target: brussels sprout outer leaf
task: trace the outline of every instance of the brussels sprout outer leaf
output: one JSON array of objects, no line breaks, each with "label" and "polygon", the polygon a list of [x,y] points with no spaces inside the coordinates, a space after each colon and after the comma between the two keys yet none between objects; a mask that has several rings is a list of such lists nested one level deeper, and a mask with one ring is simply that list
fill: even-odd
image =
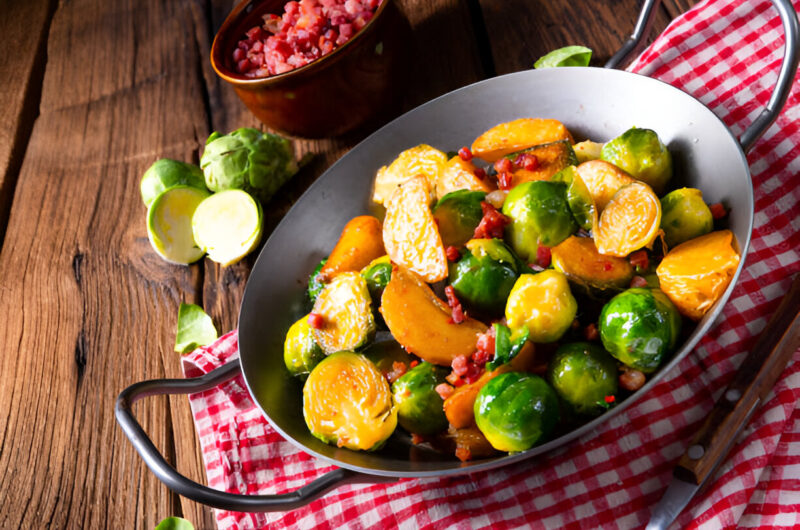
[{"label": "brussels sprout outer leaf", "polygon": [[566,196],[569,207],[577,224],[585,230],[591,231],[597,223],[598,217],[597,210],[590,192],[577,171],[576,167],[573,165],[565,168],[551,178],[552,181],[563,182],[567,185]]},{"label": "brussels sprout outer leaf", "polygon": [[432,434],[445,430],[448,424],[443,408],[443,400],[434,388],[444,381],[448,372],[446,368],[436,366],[427,362],[422,362],[404,374],[393,383],[392,390],[398,413],[398,423],[409,432],[424,435]]},{"label": "brussels sprout outer leaf", "polygon": [[218,338],[218,334],[211,318],[204,312],[202,308],[194,304],[189,304],[181,303],[179,307],[174,351],[183,354],[188,353],[200,346],[204,346],[212,343]]},{"label": "brussels sprout outer leaf", "polygon": [[374,260],[361,271],[361,275],[365,280],[375,307],[379,307],[381,298],[383,291],[388,284],[391,278],[392,266],[388,256],[382,256]]},{"label": "brussels sprout outer leaf", "polygon": [[318,264],[310,276],[309,279],[307,291],[309,298],[312,302],[315,302],[318,296],[325,286],[325,283],[321,281],[320,272],[327,260],[327,258],[323,258]]},{"label": "brussels sprout outer leaf", "polygon": [[494,370],[501,365],[509,362],[518,355],[526,343],[530,333],[527,327],[523,326],[519,328],[515,329],[513,333],[509,327],[498,323],[493,324],[495,331],[495,359],[486,365],[486,369],[490,371]]},{"label": "brussels sprout outer leaf", "polygon": [[534,64],[534,68],[539,69],[556,67],[579,66],[588,66],[591,59],[592,49],[582,46],[577,46],[573,45],[557,49],[548,53],[537,60]]},{"label": "brussels sprout outer leaf", "polygon": [[544,379],[536,375],[510,372],[498,376],[489,381],[479,392],[474,405],[475,419],[478,427],[495,449],[512,452],[526,450],[543,441],[551,434],[559,420],[559,407],[557,395]]},{"label": "brussels sprout outer leaf", "polygon": [[164,519],[156,526],[154,530],[195,530],[195,528],[191,522],[183,518],[179,517],[169,517]]},{"label": "brussels sprout outer leaf", "polygon": [[669,353],[673,350],[680,332],[681,320],[677,310],[664,293],[657,289],[639,288],[631,288],[615,296],[603,308],[600,315],[599,329],[602,342],[606,350],[619,361],[646,374],[654,372]]}]

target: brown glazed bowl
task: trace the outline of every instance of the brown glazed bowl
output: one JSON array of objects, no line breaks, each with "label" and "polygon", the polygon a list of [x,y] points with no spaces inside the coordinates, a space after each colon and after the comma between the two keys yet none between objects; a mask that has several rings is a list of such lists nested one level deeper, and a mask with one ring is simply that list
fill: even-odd
[{"label": "brown glazed bowl", "polygon": [[263,23],[262,15],[271,13],[281,16],[286,0],[244,0],[233,9],[215,36],[211,50],[211,63],[217,74],[232,85],[238,96],[255,116],[270,128],[289,135],[307,138],[319,138],[339,135],[366,125],[381,123],[394,115],[402,102],[402,70],[406,57],[410,31],[409,25],[392,0],[383,0],[370,21],[348,41],[330,53],[305,66],[277,75],[261,78],[248,78],[235,71],[232,56],[233,51],[248,29]]}]

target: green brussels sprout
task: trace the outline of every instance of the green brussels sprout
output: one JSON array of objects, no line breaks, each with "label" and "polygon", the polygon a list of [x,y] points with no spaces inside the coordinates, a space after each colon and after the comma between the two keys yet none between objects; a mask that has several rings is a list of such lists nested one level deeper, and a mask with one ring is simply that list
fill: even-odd
[{"label": "green brussels sprout", "polygon": [[680,188],[669,193],[661,199],[662,214],[661,227],[665,234],[665,241],[670,248],[689,240],[707,234],[713,230],[713,219],[710,209],[704,201],[700,190],[692,188]]},{"label": "green brussels sprout", "polygon": [[422,435],[434,434],[447,428],[448,422],[443,409],[443,398],[436,392],[435,387],[445,381],[448,372],[446,368],[440,367],[427,362],[422,362],[404,374],[393,383],[392,390],[398,413],[398,423],[409,432]]},{"label": "green brussels sprout", "polygon": [[572,165],[563,169],[553,176],[551,180],[555,182],[562,182],[567,185],[566,196],[569,207],[578,226],[587,231],[592,230],[597,223],[597,212],[593,198],[588,188],[579,174],[578,174],[576,166]]},{"label": "green brussels sprout", "polygon": [[515,252],[526,262],[536,262],[538,245],[541,244],[550,247],[557,245],[578,230],[566,197],[566,185],[560,182],[540,181],[529,181],[518,185],[510,191],[502,207],[502,213],[510,218],[511,222],[506,228],[506,238]]},{"label": "green brussels sprout", "polygon": [[633,127],[604,145],[601,151],[601,159],[611,163],[628,173],[635,178],[648,184],[658,193],[664,190],[665,186],[672,176],[673,170],[671,154],[653,130]]},{"label": "green brussels sprout", "polygon": [[384,376],[388,374],[394,370],[394,363],[403,363],[408,365],[413,359],[398,342],[391,340],[378,340],[367,347],[363,353],[378,369]]},{"label": "green brussels sprout", "polygon": [[207,141],[200,163],[207,187],[215,192],[231,189],[242,189],[266,203],[283,184],[298,171],[298,165],[295,159],[292,143],[287,139],[275,134],[265,133],[253,128],[240,128],[226,135],[212,134]]},{"label": "green brussels sprout", "polygon": [[374,260],[361,271],[361,274],[367,283],[367,287],[369,291],[375,307],[379,307],[382,293],[384,289],[391,279],[392,266],[388,256],[383,256]]},{"label": "green brussels sprout", "polygon": [[312,303],[316,301],[317,298],[324,288],[326,284],[319,280],[319,275],[321,270],[327,261],[327,258],[322,259],[309,277],[307,292]]},{"label": "green brussels sprout", "polygon": [[523,274],[518,278],[509,295],[506,305],[505,314],[508,325],[512,330],[526,325],[530,333],[528,339],[533,342],[544,343],[554,342],[560,339],[573,323],[577,312],[577,302],[572,294],[566,277],[563,273],[550,269],[534,274]]},{"label": "green brussels sprout", "polygon": [[433,210],[433,215],[437,222],[440,235],[445,246],[451,246],[460,247],[471,239],[483,216],[481,202],[485,200],[486,193],[480,191],[458,190],[447,194],[438,201]]},{"label": "green brussels sprout", "polygon": [[286,336],[284,344],[284,362],[289,372],[294,376],[299,376],[304,379],[318,363],[325,357],[324,353],[314,339],[311,328],[308,321],[308,315],[305,315],[294,323],[289,329]]},{"label": "green brussels sprout", "polygon": [[147,208],[159,194],[167,190],[182,185],[206,191],[206,187],[202,170],[195,165],[166,158],[155,161],[143,174],[140,184],[140,190],[143,202]]},{"label": "green brussels sprout", "polygon": [[507,298],[518,277],[516,259],[509,248],[500,239],[473,239],[466,243],[466,249],[459,260],[449,266],[449,282],[454,289],[459,300],[469,308],[485,314],[495,315],[502,312]]},{"label": "green brussels sprout", "polygon": [[601,311],[599,325],[600,336],[605,349],[621,362],[644,373],[651,373],[657,369],[667,355],[673,351],[680,333],[681,319],[676,308],[663,292],[657,289],[641,288],[631,288],[617,295],[608,302]]},{"label": "green brussels sprout", "polygon": [[600,346],[584,342],[561,345],[548,365],[547,379],[561,398],[578,414],[597,416],[605,410],[605,397],[615,395],[618,389],[618,374],[616,361]]},{"label": "green brussels sprout", "polygon": [[559,405],[557,395],[544,379],[536,375],[513,372],[507,372],[492,379],[479,391],[474,406],[474,415],[477,426],[494,448],[498,450],[512,452],[524,451],[543,441],[551,434],[559,420]]}]

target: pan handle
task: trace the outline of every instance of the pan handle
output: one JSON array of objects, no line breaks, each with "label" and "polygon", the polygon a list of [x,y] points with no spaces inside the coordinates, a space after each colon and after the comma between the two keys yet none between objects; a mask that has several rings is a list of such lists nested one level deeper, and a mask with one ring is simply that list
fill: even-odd
[{"label": "pan handle", "polygon": [[[771,0],[781,19],[785,35],[784,55],[776,84],[769,101],[764,109],[738,139],[745,153],[749,152],[756,142],[776,119],[785,104],[791,89],[793,81],[798,65],[798,22],[797,15],[790,0]],[[616,68],[627,63],[634,55],[641,51],[645,44],[645,38],[650,32],[661,0],[645,0],[634,29],[632,35],[604,66],[608,68]]]},{"label": "pan handle", "polygon": [[210,389],[239,375],[240,365],[237,359],[199,377],[184,379],[160,379],[138,382],[126,388],[118,396],[115,407],[115,416],[123,431],[150,469],[167,487],[185,497],[212,507],[226,510],[254,512],[287,511],[306,505],[331,490],[345,484],[356,483],[373,483],[397,480],[392,478],[369,475],[341,468],[333,470],[304,486],[289,493],[274,495],[239,495],[213,489],[193,481],[178,472],[163,457],[133,415],[131,405],[143,397],[168,394],[185,394],[199,392]]}]

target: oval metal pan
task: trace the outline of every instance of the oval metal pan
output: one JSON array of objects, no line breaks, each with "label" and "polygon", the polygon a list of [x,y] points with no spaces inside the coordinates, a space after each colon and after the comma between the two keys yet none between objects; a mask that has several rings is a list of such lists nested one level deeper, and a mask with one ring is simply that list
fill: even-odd
[{"label": "oval metal pan", "polygon": [[701,188],[707,203],[722,202],[730,207],[729,227],[735,234],[743,257],[748,249],[753,220],[753,192],[748,165],[737,139],[709,109],[682,91],[656,80],[623,71],[575,67],[518,72],[476,83],[443,96],[413,110],[381,128],[345,155],[312,185],[281,222],[263,248],[247,283],[239,319],[239,340],[242,370],[251,395],[275,429],[305,452],[336,465],[368,474],[399,477],[441,476],[486,470],[529,458],[561,446],[601,425],[635,402],[645,399],[649,390],[686,356],[712,325],[732,291],[744,263],[742,258],[733,281],[715,307],[700,321],[691,336],[643,388],[606,414],[567,434],[522,453],[463,463],[451,456],[415,447],[403,433],[396,433],[380,452],[356,452],[327,445],[310,435],[302,416],[302,384],[290,377],[283,364],[282,349],[286,329],[308,310],[305,294],[306,279],[316,263],[330,252],[347,220],[371,211],[370,198],[373,178],[378,168],[391,162],[400,151],[423,142],[448,151],[470,143],[485,130],[498,123],[522,117],[554,118],[563,122],[578,139],[608,140],[632,126],[653,128],[668,145],[675,159],[674,187],[687,186]]}]

